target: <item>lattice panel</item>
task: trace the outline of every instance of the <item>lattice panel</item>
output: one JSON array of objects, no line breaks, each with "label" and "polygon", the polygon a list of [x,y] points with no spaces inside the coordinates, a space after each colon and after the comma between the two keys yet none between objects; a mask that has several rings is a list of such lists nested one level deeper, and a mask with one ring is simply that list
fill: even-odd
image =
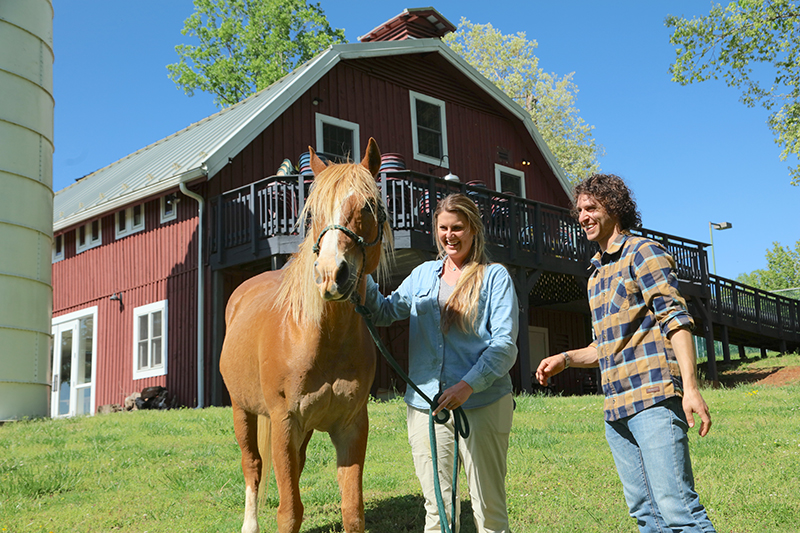
[{"label": "lattice panel", "polygon": [[585,290],[577,280],[572,275],[560,274],[547,272],[542,274],[530,294],[530,305],[536,306],[549,304],[562,303],[566,303],[587,298]]}]

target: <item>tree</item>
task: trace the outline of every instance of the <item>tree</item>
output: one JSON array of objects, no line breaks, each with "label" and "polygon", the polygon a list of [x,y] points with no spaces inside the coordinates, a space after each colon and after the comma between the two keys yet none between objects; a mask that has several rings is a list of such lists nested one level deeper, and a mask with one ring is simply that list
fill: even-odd
[{"label": "tree", "polygon": [[179,62],[167,66],[172,80],[191,97],[196,89],[213,94],[217,105],[221,107],[231,105],[268,86],[333,44],[346,42],[344,30],[331,28],[319,4],[308,4],[306,0],[194,0],[195,12],[185,21],[182,34],[199,39],[200,45],[176,45]]},{"label": "tree", "polygon": [[[747,274],[742,274],[737,277],[737,281],[758,288],[771,291],[800,288],[800,238],[795,244],[794,249],[784,247],[777,242],[773,242],[773,250],[766,250],[767,270],[759,269]],[[800,291],[785,291],[784,296],[794,296],[800,298]]]},{"label": "tree", "polygon": [[597,145],[592,135],[593,126],[587,125],[579,115],[575,104],[578,88],[572,80],[574,73],[559,77],[555,74],[546,72],[538,66],[539,60],[533,53],[538,44],[535,40],[527,40],[524,31],[513,35],[504,35],[490,25],[474,24],[462,17],[458,30],[445,36],[444,42],[530,114],[545,141],[570,180],[574,183],[599,170],[598,157],[605,154],[602,146]]},{"label": "tree", "polygon": [[[670,67],[673,80],[683,85],[722,77],[728,86],[741,90],[741,102],[750,107],[759,104],[770,112],[767,122],[775,137],[775,141],[782,149],[780,156],[784,162],[789,155],[797,156],[800,152],[800,8],[798,0],[737,0],[724,7],[718,4],[713,6],[708,16],[688,20],[674,16],[667,17],[665,25],[675,29],[669,42],[677,46],[675,63]],[[789,168],[793,185],[800,185],[800,164]]]}]

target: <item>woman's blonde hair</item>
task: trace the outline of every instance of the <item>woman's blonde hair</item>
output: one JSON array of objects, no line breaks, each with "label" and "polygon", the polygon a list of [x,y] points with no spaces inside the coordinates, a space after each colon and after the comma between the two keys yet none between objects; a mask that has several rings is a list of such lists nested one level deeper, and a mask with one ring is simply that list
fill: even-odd
[{"label": "woman's blonde hair", "polygon": [[[445,211],[463,216],[473,237],[471,249],[462,266],[462,273],[441,314],[442,330],[447,332],[453,323],[464,332],[474,332],[477,317],[480,292],[485,273],[485,267],[490,262],[485,249],[486,242],[483,222],[475,202],[467,196],[462,194],[450,194],[442,199],[438,204],[434,214],[434,227],[438,233],[438,216]],[[436,242],[439,253],[439,259],[446,259],[446,253],[440,241],[437,237]]]}]

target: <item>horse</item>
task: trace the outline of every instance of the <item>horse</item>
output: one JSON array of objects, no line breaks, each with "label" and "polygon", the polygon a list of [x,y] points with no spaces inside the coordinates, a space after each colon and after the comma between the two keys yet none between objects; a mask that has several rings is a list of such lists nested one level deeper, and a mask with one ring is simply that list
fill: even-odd
[{"label": "horse", "polygon": [[232,294],[226,307],[226,331],[219,368],[231,397],[235,435],[241,449],[243,474],[245,479],[245,509],[242,533],[258,533],[259,489],[263,489],[271,460],[279,495],[277,523],[279,533],[298,533],[303,516],[299,482],[306,456],[306,449],[314,430],[328,432],[336,450],[343,527],[347,533],[364,532],[362,481],[368,433],[367,402],[376,367],[375,348],[364,321],[354,307],[364,299],[367,274],[385,275],[393,247],[391,231],[375,177],[380,169],[381,158],[377,143],[371,138],[362,162],[325,165],[311,148],[311,168],[316,178],[298,221],[311,221],[297,252],[282,270],[265,272],[244,282]]}]

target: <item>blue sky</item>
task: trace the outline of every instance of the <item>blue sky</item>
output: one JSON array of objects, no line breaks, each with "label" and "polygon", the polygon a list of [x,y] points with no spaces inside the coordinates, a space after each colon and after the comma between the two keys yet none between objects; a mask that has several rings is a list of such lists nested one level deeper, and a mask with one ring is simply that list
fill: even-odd
[{"label": "blue sky", "polygon": [[[456,25],[462,16],[475,23],[490,23],[505,34],[525,32],[528,39],[537,41],[541,69],[561,75],[573,72],[579,91],[577,104],[584,120],[595,127],[594,136],[607,153],[600,161],[602,170],[623,176],[635,192],[645,227],[701,242],[709,243],[709,222],[731,221],[733,229],[714,232],[717,273],[728,278],[766,266],[765,253],[775,240],[788,247],[800,238],[800,228],[795,215],[800,198],[800,187],[790,186],[786,162],[779,161],[780,151],[766,125],[767,112],[759,108],[747,108],[738,101],[739,93],[718,81],[683,87],[670,81],[668,68],[675,55],[663,19],[669,14],[691,17],[706,14],[712,3],[701,0],[548,0],[510,1],[440,0],[436,2],[321,0],[321,5],[333,27],[344,28],[350,42],[407,8],[431,5]],[[60,190],[76,180],[217,111],[210,96],[201,93],[189,98],[169,80],[165,66],[178,60],[173,47],[188,40],[180,32],[193,7],[192,0],[138,0],[134,2],[99,0],[54,1],[54,67],[55,117],[54,190]]]}]

